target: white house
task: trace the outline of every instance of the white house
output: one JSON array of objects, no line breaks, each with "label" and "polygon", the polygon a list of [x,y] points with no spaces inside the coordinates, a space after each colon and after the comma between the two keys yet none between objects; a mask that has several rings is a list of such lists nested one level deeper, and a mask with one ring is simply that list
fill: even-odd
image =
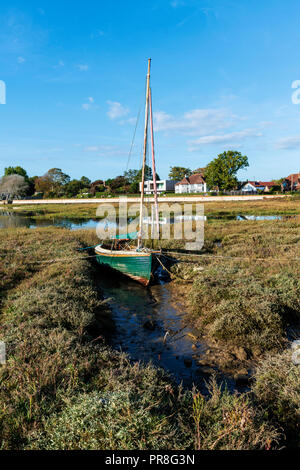
[{"label": "white house", "polygon": [[[156,182],[157,184],[157,191],[158,193],[169,192],[174,192],[175,188],[175,185],[176,181],[172,180],[160,180]],[[144,188],[145,194],[153,194],[154,192],[154,184],[152,180],[145,181]],[[141,193],[142,186],[142,183],[140,182],[139,187]]]},{"label": "white house", "polygon": [[200,193],[204,192],[204,194],[207,190],[207,186],[205,181],[202,175],[200,174],[193,174],[187,177],[186,177],[181,181],[175,184],[175,193],[179,194],[186,193]]},{"label": "white house", "polygon": [[249,192],[256,193],[259,191],[269,192],[272,187],[277,185],[273,182],[249,181],[243,185],[241,189],[243,193],[244,192]]}]

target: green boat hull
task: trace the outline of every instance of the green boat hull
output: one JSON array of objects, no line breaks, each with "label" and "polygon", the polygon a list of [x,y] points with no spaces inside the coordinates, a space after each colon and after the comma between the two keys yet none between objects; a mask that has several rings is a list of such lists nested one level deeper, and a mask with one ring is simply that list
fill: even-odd
[{"label": "green boat hull", "polygon": [[97,261],[100,265],[104,265],[108,266],[113,269],[120,272],[129,277],[137,281],[146,286],[149,284],[151,276],[152,268],[152,253],[140,255],[129,255],[127,256],[123,254],[118,255],[118,253],[110,254],[112,255],[99,253],[96,249],[96,257]]}]

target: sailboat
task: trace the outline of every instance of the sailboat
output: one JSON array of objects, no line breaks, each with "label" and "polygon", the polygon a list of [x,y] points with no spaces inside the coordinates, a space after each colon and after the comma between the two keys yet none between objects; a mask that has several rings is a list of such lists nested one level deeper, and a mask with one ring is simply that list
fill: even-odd
[{"label": "sailboat", "polygon": [[[144,136],[143,155],[142,178],[140,205],[139,228],[138,233],[119,235],[110,241],[110,243],[97,245],[95,248],[96,259],[99,264],[108,266],[113,269],[120,272],[147,287],[153,278],[153,274],[158,264],[158,260],[161,255],[161,251],[148,249],[143,246],[143,207],[145,192],[145,174],[147,147],[149,120],[150,116],[150,123],[152,156],[153,184],[154,192],[154,204],[156,216],[156,228],[159,234],[159,217],[157,191],[154,145],[153,118],[152,109],[152,101],[150,83],[150,78],[151,58],[148,61],[148,67],[146,91],[145,120]],[[137,246],[131,246],[131,239],[137,239]]]}]

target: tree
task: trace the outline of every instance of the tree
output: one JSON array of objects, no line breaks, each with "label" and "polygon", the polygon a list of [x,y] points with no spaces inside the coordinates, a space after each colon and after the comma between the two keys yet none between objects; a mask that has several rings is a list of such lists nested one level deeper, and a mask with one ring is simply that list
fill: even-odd
[{"label": "tree", "polygon": [[28,187],[27,194],[28,196],[32,196],[35,192],[35,181],[37,177],[35,176],[33,177],[28,178]]},{"label": "tree", "polygon": [[56,186],[60,187],[70,182],[70,176],[62,172],[62,170],[57,168],[53,168],[53,169],[48,170],[47,175],[49,177],[55,187]]},{"label": "tree", "polygon": [[7,176],[3,176],[0,180],[0,193],[6,196],[7,199],[11,198],[12,199],[16,197],[20,197],[25,195],[28,189],[28,184],[25,180],[24,176],[23,176],[16,174],[12,174]]},{"label": "tree", "polygon": [[82,184],[83,188],[89,188],[91,185],[91,180],[88,178],[84,176],[82,176],[80,180],[80,181]]},{"label": "tree", "polygon": [[52,182],[48,176],[46,175],[45,175],[41,177],[37,177],[35,180],[35,188],[36,192],[41,192],[45,194],[43,195],[49,195],[51,191],[52,187]]},{"label": "tree", "polygon": [[113,192],[118,189],[126,186],[127,182],[126,178],[123,176],[117,176],[117,177],[112,179],[108,179],[106,182],[106,186]]},{"label": "tree", "polygon": [[139,184],[136,180],[135,182],[131,183],[129,187],[129,193],[134,194],[138,194],[139,192]]},{"label": "tree", "polygon": [[209,188],[218,187],[219,190],[229,190],[233,189],[237,186],[238,182],[236,175],[239,170],[249,166],[248,160],[247,156],[243,156],[240,152],[230,150],[218,155],[218,157],[213,160],[207,165],[205,175],[206,183]]},{"label": "tree", "polygon": [[[138,183],[139,184],[141,182],[142,178],[142,169],[138,170],[129,170],[124,173],[124,176],[127,181],[128,184]],[[153,174],[151,166],[145,165],[145,180],[153,180]],[[160,180],[160,176],[156,173],[156,180]]]},{"label": "tree", "polygon": [[169,178],[172,180],[177,181],[181,181],[185,176],[189,176],[193,173],[192,172],[189,168],[174,166],[175,167],[170,167]]},{"label": "tree", "polygon": [[127,180],[129,184],[131,184],[137,182],[138,174],[139,174],[139,170],[138,170],[130,169],[132,170],[125,171],[124,174],[125,179]]},{"label": "tree", "polygon": [[54,196],[62,196],[64,193],[64,189],[66,185],[70,182],[70,176],[62,172],[62,170],[57,168],[51,168],[43,177],[36,178],[35,185],[36,191],[42,192],[46,195],[51,197]]},{"label": "tree", "polygon": [[79,180],[74,179],[64,185],[64,194],[68,197],[73,197],[79,194],[79,193],[84,187],[83,183]]},{"label": "tree", "polygon": [[18,175],[23,177],[26,183],[28,183],[28,188],[26,192],[26,195],[30,196],[34,194],[35,190],[34,184],[34,180],[33,178],[29,178],[27,173],[25,169],[20,166],[13,167],[11,166],[4,169],[4,176],[7,176]]},{"label": "tree", "polygon": [[199,168],[198,168],[192,171],[192,174],[200,174],[205,177],[207,167],[201,167]]},{"label": "tree", "polygon": [[8,167],[4,169],[4,176],[8,176],[16,174],[21,176],[24,177],[25,181],[28,181],[29,178],[28,177],[26,170],[19,166],[15,166],[17,167]]},{"label": "tree", "polygon": [[103,180],[96,180],[91,184],[90,191],[94,197],[97,192],[101,192],[104,191],[104,184]]}]

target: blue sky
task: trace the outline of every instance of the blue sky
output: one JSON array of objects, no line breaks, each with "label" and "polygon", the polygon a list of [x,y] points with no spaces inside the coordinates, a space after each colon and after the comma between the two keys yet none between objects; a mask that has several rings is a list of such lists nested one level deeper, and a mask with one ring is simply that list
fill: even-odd
[{"label": "blue sky", "polygon": [[[6,166],[22,165],[30,176],[41,175],[53,167],[61,168],[74,179],[84,175],[94,179],[113,177],[125,171],[138,111],[144,104],[145,77],[148,57],[152,58],[152,86],[157,167],[160,177],[167,177],[170,165],[186,166],[194,169],[205,165],[224,150],[237,149],[248,156],[250,167],[239,174],[239,178],[269,180],[300,171],[300,104],[292,104],[292,82],[300,78],[299,29],[300,3],[295,0],[221,0],[88,0],[84,2],[31,0],[0,2],[0,80],[5,82],[7,91],[6,104],[0,106],[0,175]],[[129,167],[139,168],[143,133],[143,108]]]}]

